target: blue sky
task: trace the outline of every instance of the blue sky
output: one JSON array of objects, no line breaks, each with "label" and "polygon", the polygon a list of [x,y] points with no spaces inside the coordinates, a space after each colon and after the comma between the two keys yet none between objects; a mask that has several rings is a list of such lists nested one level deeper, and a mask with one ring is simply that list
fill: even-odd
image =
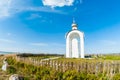
[{"label": "blue sky", "polygon": [[65,52],[65,34],[69,31],[71,30],[71,26],[73,17],[75,18],[79,30],[84,32],[85,34],[85,53],[116,53],[120,52],[120,4],[120,0],[0,0],[0,51],[5,51],[24,52],[45,53],[53,53],[64,54]]}]

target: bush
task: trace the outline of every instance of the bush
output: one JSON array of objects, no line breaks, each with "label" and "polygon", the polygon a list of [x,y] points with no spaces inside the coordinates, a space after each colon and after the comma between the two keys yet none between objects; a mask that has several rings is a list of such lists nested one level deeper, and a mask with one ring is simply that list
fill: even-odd
[{"label": "bush", "polygon": [[24,80],[31,80],[27,77],[24,77]]},{"label": "bush", "polygon": [[113,80],[120,80],[120,74],[115,74],[113,78]]},{"label": "bush", "polygon": [[[93,71],[93,74],[91,74],[92,72],[91,73],[88,69],[88,71],[86,71],[88,68],[91,70],[91,69],[93,70],[94,67],[90,66],[90,68],[89,67],[89,65],[86,70],[86,64],[89,64],[87,65],[91,64],[91,63],[95,64],[99,62],[100,61],[86,60],[80,60],[83,61],[79,64],[85,63],[83,62],[87,63],[84,65],[82,71],[80,68],[80,72],[78,72],[75,70],[74,70],[71,68],[65,72],[62,72],[62,70],[58,69],[58,71],[57,71],[54,69],[48,66],[43,66],[41,67],[36,65],[36,66],[32,64],[27,63],[20,61],[22,62],[17,62],[16,60],[12,58],[8,58],[7,61],[8,59],[8,64],[13,66],[9,66],[7,70],[8,73],[13,74],[17,74],[15,73],[26,76],[28,77],[24,78],[24,80],[31,80],[29,79],[34,80],[110,80],[108,79],[116,80],[120,80],[120,74],[116,74],[119,73],[119,68],[118,66],[115,70],[115,75],[112,77],[110,77],[110,74],[107,74],[107,70],[105,66],[106,71],[105,69],[104,72],[104,73],[100,72],[99,71],[96,75],[94,71]],[[73,62],[71,61],[79,63],[78,60],[79,59],[67,59],[68,61],[69,62]],[[80,67],[82,68],[81,65]],[[104,66],[99,66],[102,67]],[[107,63],[109,63],[108,61]],[[74,63],[70,63],[72,64]],[[64,59],[63,60],[64,62]]]},{"label": "bush", "polygon": [[96,78],[95,74],[87,74],[87,80],[97,80],[97,76]]},{"label": "bush", "polygon": [[87,74],[83,73],[78,73],[77,76],[77,80],[88,80],[86,78]]},{"label": "bush", "polygon": [[16,69],[14,66],[8,66],[7,71],[9,74],[15,74],[17,70]]},{"label": "bush", "polygon": [[16,60],[11,57],[10,57],[6,59],[8,60],[7,61],[10,66],[12,64],[13,66],[16,62]]},{"label": "bush", "polygon": [[77,72],[74,70],[70,70],[72,71],[66,71],[63,75],[63,79],[68,80],[76,80],[77,78],[77,74],[76,76]]},{"label": "bush", "polygon": [[57,80],[62,80],[63,72],[57,72],[56,75]]},{"label": "bush", "polygon": [[20,67],[24,68],[25,66],[25,64],[21,62],[17,62],[15,65],[18,67]]},{"label": "bush", "polygon": [[42,69],[41,72],[42,75],[47,75],[45,74],[49,75],[50,74],[50,70],[46,68],[44,69]]},{"label": "bush", "polygon": [[38,72],[36,75],[35,73],[35,80],[41,80],[41,76],[42,77]]}]

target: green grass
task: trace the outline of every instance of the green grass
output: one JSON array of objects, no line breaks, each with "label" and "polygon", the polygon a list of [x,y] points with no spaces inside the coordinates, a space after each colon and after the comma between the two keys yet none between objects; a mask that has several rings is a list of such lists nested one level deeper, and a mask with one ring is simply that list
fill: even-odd
[{"label": "green grass", "polygon": [[[17,74],[21,75],[25,77],[25,80],[49,80],[47,79],[52,80],[110,80],[108,79],[115,80],[119,80],[120,78],[120,73],[118,73],[114,75],[111,78],[111,75],[103,74],[100,73],[96,74],[92,74],[84,72],[78,72],[75,70],[68,70],[64,72],[58,71],[55,70],[49,67],[43,66],[45,67],[35,66],[31,64],[27,64],[23,62],[18,62],[14,59],[12,57],[8,57],[7,60],[9,64],[9,68],[8,68],[7,72],[5,72],[0,69],[0,80],[4,80],[8,79],[9,76],[13,74]],[[114,56],[109,55],[105,56],[99,56],[98,58],[90,59],[91,60],[87,59],[72,59],[68,58],[70,59],[63,58],[57,59],[58,61],[75,62],[86,62],[90,63],[101,62],[107,61],[109,62],[113,61],[120,60],[120,56]],[[41,56],[43,57],[29,57],[37,60],[39,60],[43,58],[49,58],[54,56],[48,56],[50,57],[44,56],[46,57]],[[0,57],[0,68],[2,65],[2,59],[4,58]]]},{"label": "green grass", "polygon": [[[98,55],[96,59],[109,60],[120,60],[120,55],[115,55],[111,54],[113,55]],[[95,56],[91,56],[94,58],[95,58]]]}]

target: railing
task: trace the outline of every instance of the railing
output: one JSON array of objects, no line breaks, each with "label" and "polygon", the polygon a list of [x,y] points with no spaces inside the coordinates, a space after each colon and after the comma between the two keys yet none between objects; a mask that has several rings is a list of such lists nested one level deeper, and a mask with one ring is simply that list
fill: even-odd
[{"label": "railing", "polygon": [[29,64],[32,64],[36,66],[43,66],[50,67],[56,70],[64,72],[68,70],[75,70],[79,72],[84,72],[92,74],[104,73],[105,74],[110,74],[111,76],[117,73],[120,73],[120,60],[116,61],[118,60],[114,61],[100,61],[102,62],[98,61],[91,62],[83,61],[79,62],[71,61],[66,61],[50,60],[38,60],[31,58],[20,57],[16,57],[16,60],[22,62]]}]

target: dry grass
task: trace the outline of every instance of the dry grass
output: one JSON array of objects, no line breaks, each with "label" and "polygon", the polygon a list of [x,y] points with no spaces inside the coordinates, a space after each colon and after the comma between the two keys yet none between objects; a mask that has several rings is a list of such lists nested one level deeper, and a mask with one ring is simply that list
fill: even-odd
[{"label": "dry grass", "polygon": [[0,56],[0,80],[8,80],[8,79],[10,75],[5,72],[1,70],[1,68],[3,64],[3,59],[7,56]]},{"label": "dry grass", "polygon": [[[37,73],[33,73],[35,68],[36,69],[39,67],[37,66],[38,67],[33,67],[33,64],[31,64],[28,66],[25,62],[23,58],[23,63],[25,63],[23,67],[23,64],[19,63],[19,65],[17,62],[17,65],[13,64],[10,65],[12,65],[17,69],[17,73],[21,75],[24,75],[26,77],[27,76],[28,77],[29,75],[31,80],[36,80],[32,78],[36,76],[36,75],[39,76]],[[98,58],[94,59],[96,58],[92,59],[88,60],[90,59],[73,59],[59,58],[61,59],[57,59],[54,61],[67,62],[65,63],[69,62],[73,62],[77,63],[82,62],[86,62],[91,64],[89,67],[93,67],[91,65],[93,64],[90,63],[102,62],[106,61],[107,63],[111,63],[115,60],[110,59],[106,59]],[[0,80],[8,80],[8,79],[10,75],[9,73],[8,75],[8,73],[1,70],[2,64],[3,64],[3,60],[4,58],[8,58],[11,57],[16,59],[15,61],[17,61],[18,63],[19,59],[17,58],[16,58],[16,54],[6,54],[8,55],[0,56]],[[40,61],[41,57],[28,57],[26,58],[25,56],[27,63],[30,63],[30,60],[34,63],[33,61],[36,60]],[[45,68],[43,68],[39,71],[38,72],[42,71],[40,72],[44,71],[43,72],[47,70],[45,69],[46,70],[42,70]],[[65,72],[63,76],[67,75],[66,74]],[[51,67],[50,70],[47,71],[51,72]],[[94,70],[94,66],[92,69]],[[14,60],[13,58],[13,62]],[[20,62],[22,62],[21,60]],[[52,73],[51,75],[53,75]],[[32,60],[33,59],[35,60]],[[91,69],[90,70],[91,72]]]},{"label": "dry grass", "polygon": [[1,67],[2,68],[4,58],[12,57],[16,57],[16,54],[6,54],[1,56],[0,57],[0,80],[8,80],[8,79],[10,75],[11,74],[6,73],[8,72],[2,71]]}]

